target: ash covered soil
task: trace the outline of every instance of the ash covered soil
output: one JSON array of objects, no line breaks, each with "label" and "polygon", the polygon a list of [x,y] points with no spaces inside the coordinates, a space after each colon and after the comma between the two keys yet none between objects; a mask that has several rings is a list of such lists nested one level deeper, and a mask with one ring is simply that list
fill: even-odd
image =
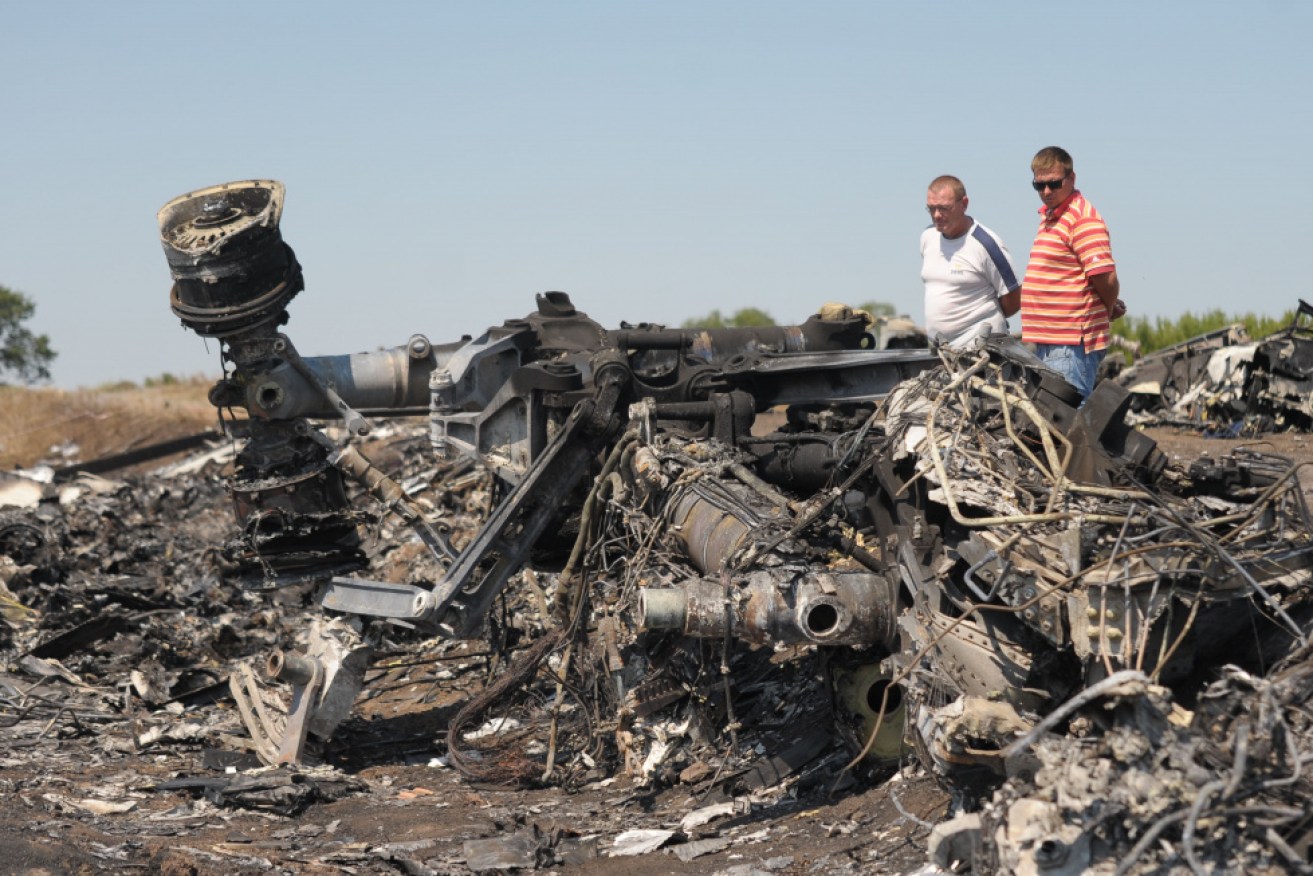
[{"label": "ash covered soil", "polygon": [[[22,874],[128,872],[179,874],[556,872],[561,873],[911,873],[926,867],[929,827],[949,813],[950,797],[910,756],[900,770],[843,770],[853,751],[835,740],[803,770],[779,764],[773,742],[807,740],[807,715],[780,706],[777,724],[739,742],[760,755],[735,779],[697,762],[653,787],[640,787],[622,773],[578,765],[565,783],[528,788],[472,781],[448,766],[445,736],[449,720],[504,666],[486,641],[444,642],[400,637],[375,657],[353,714],[319,753],[323,768],[256,770],[225,681],[231,663],[287,645],[310,615],[310,585],[253,586],[219,549],[234,533],[220,465],[189,473],[133,473],[113,482],[83,482],[81,497],[46,513],[5,511],[0,526],[9,571],[0,640],[0,871]],[[1204,438],[1194,433],[1149,429],[1169,458],[1182,462],[1247,446],[1313,463],[1313,440],[1288,432],[1246,440]],[[374,550],[385,566],[400,571],[414,558],[412,545],[396,548],[391,522],[373,520]],[[658,849],[614,858],[617,838],[634,830],[633,841],[666,839]],[[1305,495],[1313,494],[1312,465],[1300,473]]]}]

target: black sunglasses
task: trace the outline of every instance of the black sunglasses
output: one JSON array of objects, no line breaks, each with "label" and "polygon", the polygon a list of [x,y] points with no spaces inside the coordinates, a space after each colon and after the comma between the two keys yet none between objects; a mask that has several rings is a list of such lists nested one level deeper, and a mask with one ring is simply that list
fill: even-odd
[{"label": "black sunglasses", "polygon": [[1038,192],[1044,192],[1046,189],[1055,191],[1061,188],[1065,182],[1068,176],[1064,175],[1063,177],[1057,180],[1046,180],[1044,181],[1036,180],[1032,182],[1033,188]]}]

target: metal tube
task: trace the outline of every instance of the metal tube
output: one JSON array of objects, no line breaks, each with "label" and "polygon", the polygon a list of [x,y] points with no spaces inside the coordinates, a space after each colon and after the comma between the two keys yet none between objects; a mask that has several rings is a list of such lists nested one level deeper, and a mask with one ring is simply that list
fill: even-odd
[{"label": "metal tube", "polygon": [[285,682],[295,685],[308,685],[314,678],[318,664],[314,659],[299,654],[278,649],[270,653],[266,663],[265,672],[267,678]]},{"label": "metal tube", "polygon": [[657,630],[674,629],[683,630],[688,607],[688,597],[684,590],[676,589],[646,588],[639,594],[638,611],[638,623],[641,628]]},{"label": "metal tube", "polygon": [[676,629],[695,638],[719,638],[727,633],[754,644],[810,642],[821,645],[891,644],[895,634],[896,587],[887,577],[867,572],[825,572],[797,575],[786,570],[756,573],[746,585],[732,588],[726,612],[726,592],[715,580],[695,579],[673,588],[646,588],[640,595],[638,621],[642,629]]},{"label": "metal tube", "polygon": [[[305,366],[326,386],[330,387],[350,407],[364,412],[395,411],[409,409],[428,410],[430,398],[429,377],[437,365],[434,355],[419,359],[410,356],[411,345],[373,352],[321,357],[304,357]],[[282,363],[268,371],[252,375],[246,386],[246,407],[256,416],[275,419],[291,419],[297,417],[335,418],[340,415],[320,389],[288,363]]]}]

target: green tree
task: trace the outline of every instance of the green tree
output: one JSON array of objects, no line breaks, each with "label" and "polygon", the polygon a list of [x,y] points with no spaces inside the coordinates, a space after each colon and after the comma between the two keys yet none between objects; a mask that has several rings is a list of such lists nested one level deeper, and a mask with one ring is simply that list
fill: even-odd
[{"label": "green tree", "polygon": [[681,328],[711,328],[771,326],[776,324],[773,318],[763,310],[753,307],[747,307],[739,310],[729,317],[723,316],[719,310],[713,310],[707,316],[685,320],[682,324]]},{"label": "green tree", "polygon": [[50,345],[48,336],[35,334],[22,324],[35,314],[35,304],[21,293],[0,285],[0,375],[13,374],[27,384],[50,378],[49,365],[57,355]]}]

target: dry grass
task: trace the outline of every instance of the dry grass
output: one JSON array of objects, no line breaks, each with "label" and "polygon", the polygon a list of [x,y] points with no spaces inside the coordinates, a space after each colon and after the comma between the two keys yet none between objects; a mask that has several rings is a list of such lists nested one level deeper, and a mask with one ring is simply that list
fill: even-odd
[{"label": "dry grass", "polygon": [[[58,465],[90,460],[217,427],[217,414],[206,398],[213,379],[200,376],[141,387],[129,383],[92,390],[67,391],[55,389],[0,386],[0,469],[31,466],[44,461]],[[78,448],[72,457],[60,452]]]}]

